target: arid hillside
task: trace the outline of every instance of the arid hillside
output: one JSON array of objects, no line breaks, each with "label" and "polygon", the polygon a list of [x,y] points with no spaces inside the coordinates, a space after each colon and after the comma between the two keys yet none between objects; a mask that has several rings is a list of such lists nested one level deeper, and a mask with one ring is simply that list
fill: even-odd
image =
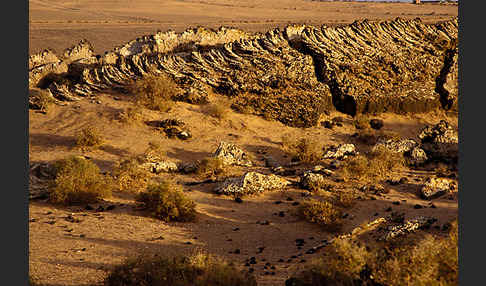
[{"label": "arid hillside", "polygon": [[142,35],[155,34],[157,30],[166,31],[170,29],[181,32],[191,27],[201,26],[216,29],[221,26],[234,27],[249,31],[266,31],[276,27],[283,27],[289,24],[330,25],[349,24],[358,19],[382,20],[400,17],[409,19],[420,17],[426,24],[449,19],[458,15],[457,5],[441,5],[431,4],[415,5],[408,3],[325,2],[302,0],[247,0],[243,1],[229,0],[170,0],[166,1],[150,0],[133,1],[129,0],[106,1],[84,0],[71,1],[51,0],[29,0],[29,52],[36,53],[48,47],[60,52],[84,37],[92,43],[95,53],[101,53]]}]

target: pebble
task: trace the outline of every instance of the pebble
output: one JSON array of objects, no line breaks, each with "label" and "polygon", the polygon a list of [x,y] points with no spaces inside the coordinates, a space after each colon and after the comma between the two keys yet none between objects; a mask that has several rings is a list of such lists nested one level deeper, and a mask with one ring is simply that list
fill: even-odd
[{"label": "pebble", "polygon": [[243,201],[240,197],[236,197],[235,200],[235,202],[240,203],[244,202]]}]

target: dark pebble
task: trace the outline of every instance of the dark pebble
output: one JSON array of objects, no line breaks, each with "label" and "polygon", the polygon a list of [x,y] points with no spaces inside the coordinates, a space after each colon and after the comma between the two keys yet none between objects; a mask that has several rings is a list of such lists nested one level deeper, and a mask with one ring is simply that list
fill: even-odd
[{"label": "dark pebble", "polygon": [[90,205],[86,205],[85,210],[94,210],[94,208]]},{"label": "dark pebble", "polygon": [[285,200],[289,201],[293,201],[293,198],[289,197]]},{"label": "dark pebble", "polygon": [[379,214],[380,213],[375,213],[374,216],[378,216]]},{"label": "dark pebble", "polygon": [[282,258],[277,261],[279,262],[284,262],[284,258],[283,260]]},{"label": "dark pebble", "polygon": [[116,206],[115,205],[111,205],[107,207],[106,210],[110,211],[111,210],[115,209]]},{"label": "dark pebble", "polygon": [[388,208],[384,211],[388,212],[392,211],[392,208],[390,207]]},{"label": "dark pebble", "polygon": [[98,212],[103,212],[105,210],[103,206],[99,206],[96,210]]},{"label": "dark pebble", "polygon": [[424,207],[418,204],[416,204],[415,206],[414,204],[414,209],[420,209]]},{"label": "dark pebble", "polygon": [[436,208],[436,207],[433,203],[432,205],[431,203],[430,208]]},{"label": "dark pebble", "polygon": [[293,201],[292,206],[296,206],[299,205],[299,202],[294,202]]},{"label": "dark pebble", "polygon": [[240,203],[244,202],[243,201],[240,197],[236,197],[235,200],[235,202]]},{"label": "dark pebble", "polygon": [[277,204],[281,204],[283,202],[281,201],[276,201],[273,203]]},{"label": "dark pebble", "polygon": [[395,201],[391,204],[396,205],[400,205],[400,202],[399,201]]},{"label": "dark pebble", "polygon": [[280,211],[278,214],[279,217],[284,217],[285,215],[284,211]]},{"label": "dark pebble", "polygon": [[249,273],[253,273],[254,271],[254,269],[253,268],[249,268]]},{"label": "dark pebble", "polygon": [[300,263],[305,263],[306,261],[307,260],[304,259],[300,260]]},{"label": "dark pebble", "polygon": [[240,249],[236,249],[234,252],[234,254],[240,254]]},{"label": "dark pebble", "polygon": [[238,231],[240,229],[238,228],[234,228],[233,231]]}]

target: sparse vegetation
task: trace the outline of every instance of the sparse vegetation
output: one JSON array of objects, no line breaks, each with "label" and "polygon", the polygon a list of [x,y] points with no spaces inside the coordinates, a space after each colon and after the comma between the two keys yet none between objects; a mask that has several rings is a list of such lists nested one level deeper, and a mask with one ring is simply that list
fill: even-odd
[{"label": "sparse vegetation", "polygon": [[149,171],[144,169],[140,167],[140,161],[136,158],[129,158],[117,163],[113,170],[113,175],[120,190],[135,192],[139,192],[143,190],[148,186],[149,180],[151,175]]},{"label": "sparse vegetation", "polygon": [[29,90],[29,108],[36,109],[46,113],[48,112],[49,108],[54,102],[54,98],[50,95],[48,91],[40,89],[33,89]]},{"label": "sparse vegetation", "polygon": [[380,180],[384,179],[393,171],[402,167],[405,163],[402,154],[393,152],[382,146],[380,146],[366,156],[364,155],[358,155],[346,161],[342,168],[343,176],[346,180],[354,179],[367,181]]},{"label": "sparse vegetation", "polygon": [[56,171],[56,177],[50,189],[50,201],[57,203],[69,205],[73,204],[90,203],[95,202],[110,195],[112,188],[112,183],[109,177],[100,174],[100,170],[97,165],[90,161],[80,157],[71,157],[66,159],[58,161],[55,165]]},{"label": "sparse vegetation", "polygon": [[458,236],[457,221],[454,221],[448,238],[436,237],[429,235],[416,243],[403,245],[390,243],[383,245],[370,245],[366,247],[351,238],[336,238],[327,249],[323,257],[315,260],[310,263],[299,273],[291,279],[293,286],[328,285],[388,285],[392,286],[407,285],[458,285],[458,249],[457,240]]},{"label": "sparse vegetation", "polygon": [[132,285],[147,285],[160,286],[164,285],[185,286],[214,286],[218,285],[225,286],[257,286],[254,276],[241,271],[232,264],[225,261],[212,255],[206,254],[200,252],[189,256],[165,257],[141,257],[134,259],[127,260],[124,264],[116,267],[108,276],[105,280],[105,285],[109,286]]},{"label": "sparse vegetation", "polygon": [[134,82],[131,88],[132,93],[135,95],[135,102],[140,105],[152,110],[166,112],[170,110],[174,103],[172,99],[176,96],[177,86],[168,76],[162,75],[148,75]]},{"label": "sparse vegetation", "polygon": [[128,124],[132,124],[140,122],[142,119],[142,110],[141,106],[136,104],[134,107],[129,107],[122,112],[118,114],[118,120],[123,123]]},{"label": "sparse vegetation", "polygon": [[194,221],[196,217],[195,203],[184,194],[181,187],[173,182],[163,181],[161,183],[152,185],[149,186],[146,191],[142,192],[137,195],[137,201],[143,202],[148,211],[156,218],[166,221],[166,222],[177,221],[183,222]]},{"label": "sparse vegetation", "polygon": [[221,100],[223,99],[216,101],[209,104],[208,105],[206,111],[209,116],[222,120],[226,119],[229,113],[231,106],[231,102],[228,100]]},{"label": "sparse vegetation", "polygon": [[202,160],[198,165],[195,173],[202,177],[210,177],[225,174],[227,168],[224,163],[222,159],[217,157],[207,157]]},{"label": "sparse vegetation", "polygon": [[384,141],[391,139],[398,140],[402,139],[399,133],[393,131],[383,130],[379,130],[379,131],[369,128],[365,128],[367,129],[363,129],[358,132],[356,138],[358,141],[368,145],[373,145],[377,143],[381,140],[386,140]]},{"label": "sparse vegetation", "polygon": [[96,148],[102,145],[104,141],[100,133],[96,128],[90,126],[81,130],[77,136],[76,145],[80,148],[84,149],[89,148]]},{"label": "sparse vegetation", "polygon": [[293,158],[302,162],[309,163],[313,163],[317,162],[321,160],[323,155],[323,146],[318,140],[311,138],[304,138],[296,139],[289,136],[282,136],[282,147],[284,151],[290,154]]},{"label": "sparse vegetation", "polygon": [[335,206],[327,201],[321,201],[314,199],[310,199],[303,202],[298,211],[299,215],[303,218],[310,222],[319,224],[326,228],[326,229],[334,231],[339,229],[341,227],[341,223],[342,213],[341,209]]}]

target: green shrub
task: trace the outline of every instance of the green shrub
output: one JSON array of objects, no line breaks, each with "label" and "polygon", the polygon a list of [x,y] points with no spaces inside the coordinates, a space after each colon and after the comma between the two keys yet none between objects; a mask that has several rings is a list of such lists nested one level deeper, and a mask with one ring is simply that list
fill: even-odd
[{"label": "green shrub", "polygon": [[136,103],[152,110],[165,112],[170,110],[173,105],[172,99],[176,96],[177,86],[168,76],[162,75],[147,75],[142,78],[134,82],[131,88],[132,93],[135,95],[135,101]]},{"label": "green shrub", "polygon": [[309,199],[302,203],[298,210],[299,215],[307,221],[321,225],[327,229],[332,231],[339,230],[341,226],[342,222],[341,221],[343,213],[340,209],[336,207],[328,201],[321,201],[314,199]]},{"label": "green shrub", "polygon": [[195,203],[184,194],[180,186],[166,181],[164,181],[157,185],[150,185],[146,191],[142,192],[137,195],[137,201],[143,202],[148,211],[155,217],[167,222],[174,221],[186,222],[195,220],[196,216]]},{"label": "green shrub", "polygon": [[76,143],[78,147],[83,148],[96,148],[102,145],[104,141],[97,128],[91,127],[86,127],[79,132]]},{"label": "green shrub", "polygon": [[55,203],[67,204],[68,205],[73,204],[92,203],[111,195],[112,185],[110,178],[102,175],[97,165],[90,161],[79,157],[71,157],[66,159],[58,161],[55,165],[56,171],[56,177],[53,184],[49,190],[50,194],[50,200]]},{"label": "green shrub", "polygon": [[165,286],[167,285],[176,286],[257,286],[255,277],[238,269],[232,264],[230,264],[221,259],[214,256],[200,253],[188,257],[184,256],[170,257],[155,257],[151,258],[143,257],[128,260],[123,264],[115,268],[107,277],[104,284],[108,286],[135,285],[142,285]]}]

